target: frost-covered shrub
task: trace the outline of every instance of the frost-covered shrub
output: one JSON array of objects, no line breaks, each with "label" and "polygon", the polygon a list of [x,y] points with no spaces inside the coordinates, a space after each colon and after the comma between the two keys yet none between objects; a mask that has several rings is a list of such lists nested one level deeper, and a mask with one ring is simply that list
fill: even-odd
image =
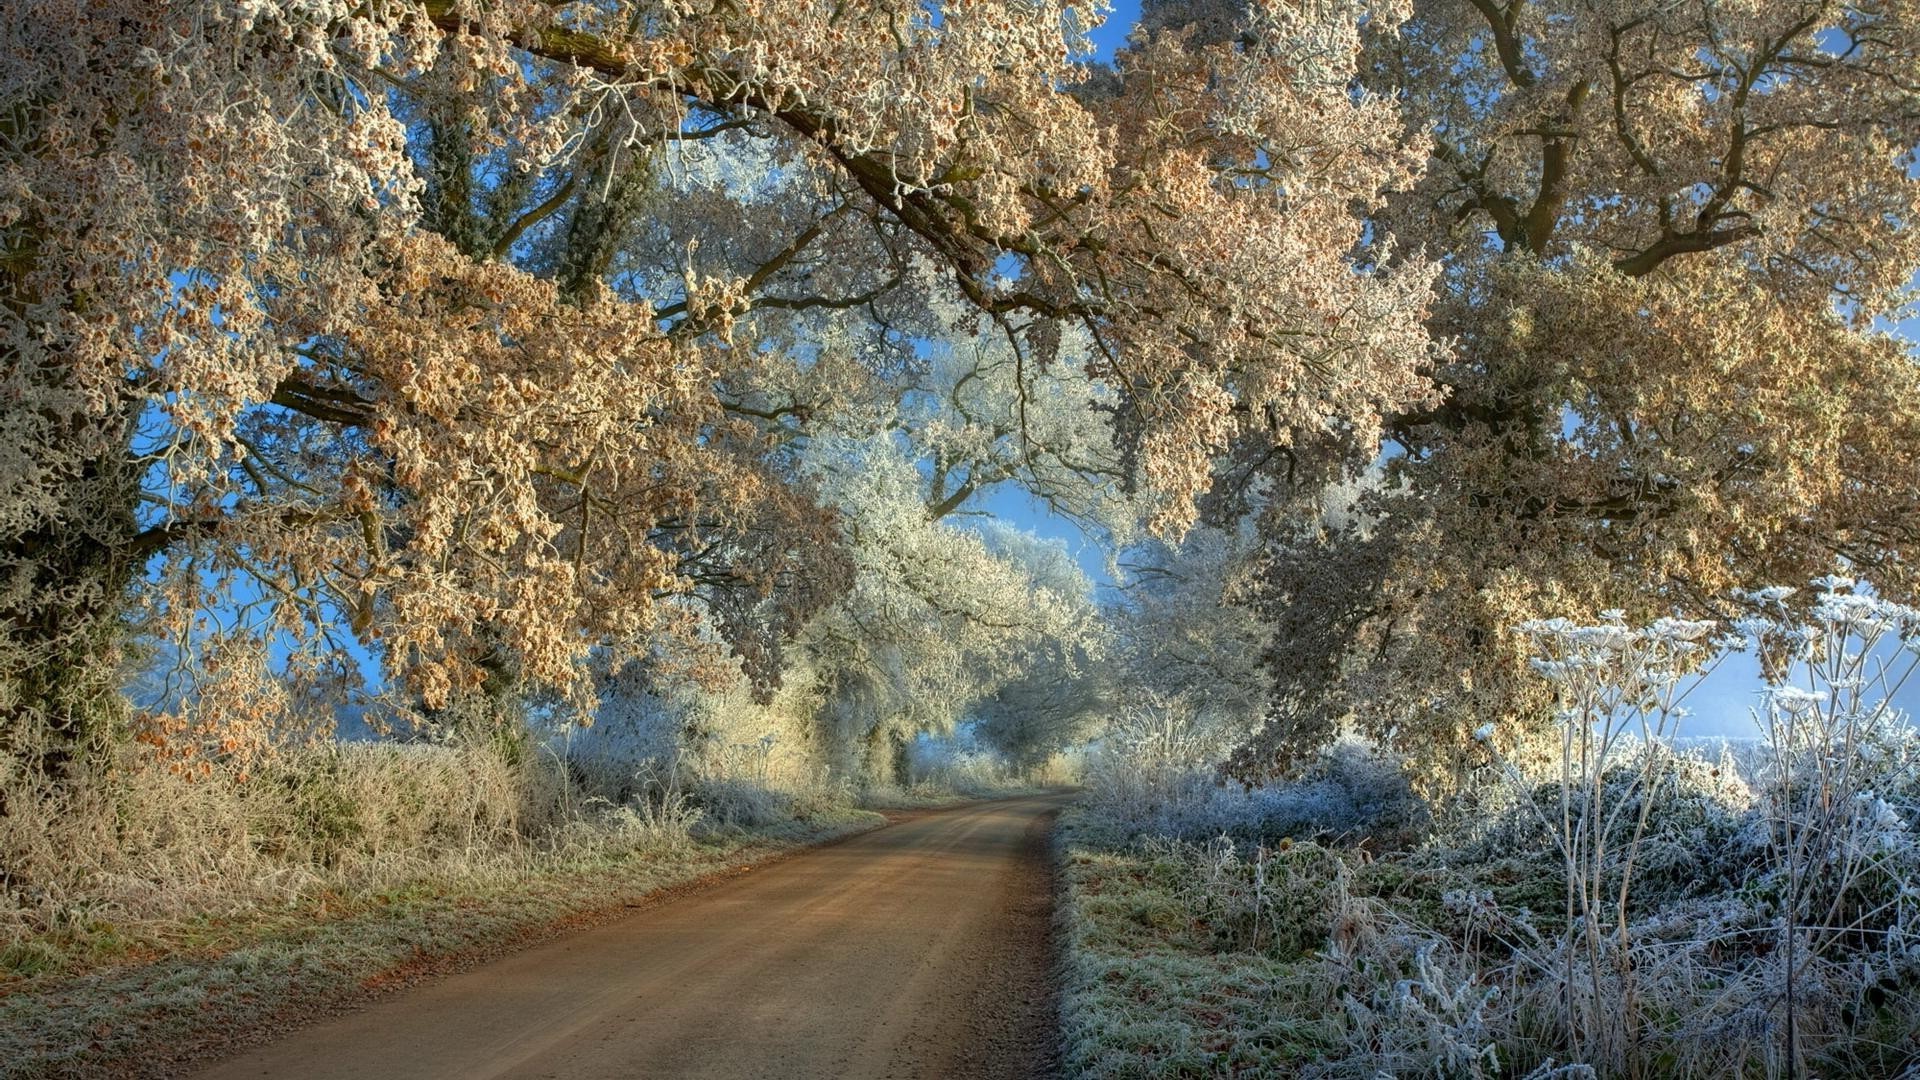
[{"label": "frost-covered shrub", "polygon": [[1106,741],[1090,755],[1086,769],[1087,801],[1102,820],[1130,835],[1167,836],[1200,841],[1223,833],[1253,845],[1312,838],[1338,843],[1364,843],[1378,847],[1400,847],[1412,843],[1428,825],[1429,811],[1396,760],[1357,740],[1342,740],[1325,750],[1299,780],[1252,787],[1222,781],[1218,769],[1217,743],[1197,720],[1174,705],[1123,715]]},{"label": "frost-covered shrub", "polygon": [[703,811],[671,772],[662,773],[649,763],[636,770],[617,798],[591,795],[559,830],[558,846],[606,852],[618,850],[671,848],[686,844],[702,821]]},{"label": "frost-covered shrub", "polygon": [[769,701],[756,701],[742,681],[715,688],[666,682],[656,686],[630,669],[607,679],[592,727],[566,727],[553,737],[554,744],[564,743],[569,759],[608,760],[617,774],[671,777],[671,788],[683,796],[705,825],[725,829],[758,829],[812,816],[852,802],[851,778],[830,768],[817,749],[815,702],[798,688],[785,688]]},{"label": "frost-covered shrub", "polygon": [[1226,747],[1226,734],[1209,721],[1208,716],[1187,700],[1148,695],[1116,712],[1088,759],[1086,772],[1087,800],[1103,819],[1131,832],[1183,835],[1180,823],[1190,817],[1194,807],[1208,803],[1217,784],[1212,767]]},{"label": "frost-covered shrub", "polygon": [[[1738,886],[1760,855],[1754,821],[1755,796],[1750,786],[1723,762],[1703,759],[1692,754],[1653,751],[1631,744],[1621,748],[1614,763],[1598,778],[1592,803],[1569,798],[1559,781],[1519,782],[1513,789],[1479,798],[1471,812],[1454,812],[1447,820],[1441,840],[1450,859],[1480,865],[1503,864],[1547,884],[1555,901],[1564,901],[1565,854],[1562,833],[1606,831],[1605,848],[1616,852],[1632,842],[1638,845],[1628,902],[1633,913],[1651,912],[1673,902]],[[1602,873],[1602,888],[1618,888],[1618,865],[1609,861]],[[1646,827],[1639,826],[1642,810],[1647,812]]]},{"label": "frost-covered shrub", "polygon": [[1317,837],[1339,842],[1365,842],[1376,848],[1404,848],[1417,840],[1429,823],[1428,803],[1415,792],[1409,776],[1396,759],[1357,739],[1344,739],[1324,751],[1300,781],[1255,789],[1251,794],[1256,816],[1252,824],[1268,842],[1284,838]]},{"label": "frost-covered shrub", "polygon": [[[1920,1062],[1920,733],[1891,707],[1891,690],[1920,670],[1920,614],[1831,577],[1800,607],[1780,588],[1744,595],[1753,615],[1730,626],[1672,621],[1652,625],[1533,623],[1540,672],[1560,691],[1559,746],[1543,757],[1508,759],[1502,732],[1482,732],[1489,772],[1504,779],[1431,825],[1420,843],[1290,846],[1331,862],[1308,874],[1280,874],[1279,836],[1342,837],[1338,818],[1393,819],[1365,808],[1401,805],[1386,787],[1340,779],[1340,758],[1301,784],[1240,795],[1211,790],[1130,818],[1089,840],[1152,856],[1158,894],[1176,899],[1155,942],[1192,981],[1137,986],[1141,1011],[1211,1008],[1206,971],[1264,972],[1272,1010],[1315,1018],[1286,1070],[1336,1080],[1399,1076],[1629,1077],[1818,1076],[1912,1077]],[[1756,648],[1767,685],[1755,713],[1765,736],[1756,750],[1693,752],[1682,745],[1687,689],[1721,649]],[[1177,839],[1140,840],[1153,827]]]}]

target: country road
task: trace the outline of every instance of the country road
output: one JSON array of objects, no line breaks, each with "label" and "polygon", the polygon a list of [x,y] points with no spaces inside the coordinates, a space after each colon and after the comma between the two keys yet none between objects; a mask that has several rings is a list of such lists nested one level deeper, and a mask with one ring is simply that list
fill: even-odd
[{"label": "country road", "polygon": [[645,1080],[656,1077],[748,1078],[1027,1078],[1050,1072],[1054,1022],[1048,938],[1052,903],[1046,836],[1060,796],[987,803],[925,814],[745,873],[605,926],[571,935],[447,979],[376,1001],[358,1012],[314,1025],[199,1074],[202,1080],[284,1078],[391,1080],[543,1078]]}]

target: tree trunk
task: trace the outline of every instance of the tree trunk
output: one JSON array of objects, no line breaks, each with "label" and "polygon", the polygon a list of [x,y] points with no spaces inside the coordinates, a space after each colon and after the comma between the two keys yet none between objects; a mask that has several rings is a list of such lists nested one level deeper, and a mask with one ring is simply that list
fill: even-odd
[{"label": "tree trunk", "polygon": [[910,782],[910,741],[903,732],[883,724],[877,724],[868,730],[865,740],[865,766],[869,779],[877,785],[904,787]]},{"label": "tree trunk", "polygon": [[[122,459],[85,461],[61,489],[66,501],[59,514],[20,532],[0,536],[0,702],[0,738],[9,761],[8,788],[20,782],[62,785],[102,763],[105,751],[125,729],[130,710],[123,695],[123,655],[128,636],[127,597],[142,562],[129,542],[136,532],[134,510],[139,488],[133,462]],[[100,439],[99,432],[88,432],[81,439]]]},{"label": "tree trunk", "polygon": [[[43,261],[65,272],[59,249],[50,250],[40,222],[30,213],[0,230],[0,308],[13,326],[0,343],[0,376],[9,404],[0,435],[0,455],[34,467],[0,479],[0,675],[0,815],[5,814],[8,792],[69,783],[100,762],[129,717],[122,684],[128,592],[144,561],[134,542],[141,470],[129,451],[138,405],[95,411],[86,388],[75,385],[58,318],[49,319]],[[29,156],[42,151],[40,106],[23,101],[0,111],[0,141]],[[86,291],[66,281],[58,306],[62,317],[86,317]]]}]

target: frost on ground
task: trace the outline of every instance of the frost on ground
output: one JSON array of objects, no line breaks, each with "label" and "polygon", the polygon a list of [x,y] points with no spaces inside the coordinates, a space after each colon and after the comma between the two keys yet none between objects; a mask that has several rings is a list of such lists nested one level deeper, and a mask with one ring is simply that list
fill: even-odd
[{"label": "frost on ground", "polygon": [[1349,743],[1335,749],[1299,784],[1224,790],[1152,751],[1169,740],[1116,744],[1090,767],[1090,798],[1063,823],[1066,1066],[1075,1077],[1294,1075],[1318,1077],[1914,1076],[1920,1055],[1920,735],[1887,705],[1887,693],[1913,670],[1914,613],[1831,578],[1793,616],[1778,596],[1750,594],[1757,615],[1736,626],[1745,645],[1760,650],[1773,680],[1757,713],[1765,737],[1740,760],[1675,749],[1683,699],[1705,653],[1743,644],[1705,624],[1668,620],[1646,628],[1539,623],[1526,627],[1563,704],[1558,741],[1523,763],[1488,748],[1480,782],[1424,819],[1394,763]]}]

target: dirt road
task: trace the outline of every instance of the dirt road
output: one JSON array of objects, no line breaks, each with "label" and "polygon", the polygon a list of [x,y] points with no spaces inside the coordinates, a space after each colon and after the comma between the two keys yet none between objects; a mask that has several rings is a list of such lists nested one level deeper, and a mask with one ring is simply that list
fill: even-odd
[{"label": "dirt road", "polygon": [[426,986],[378,1000],[362,1011],[309,1027],[201,1074],[202,1080],[273,1078],[649,1080],[656,1077],[749,1078],[1026,1078],[1048,1072],[1054,1022],[1047,939],[1052,907],[1045,837],[1059,798],[985,803],[917,817],[752,871],[600,928],[582,932]]}]

